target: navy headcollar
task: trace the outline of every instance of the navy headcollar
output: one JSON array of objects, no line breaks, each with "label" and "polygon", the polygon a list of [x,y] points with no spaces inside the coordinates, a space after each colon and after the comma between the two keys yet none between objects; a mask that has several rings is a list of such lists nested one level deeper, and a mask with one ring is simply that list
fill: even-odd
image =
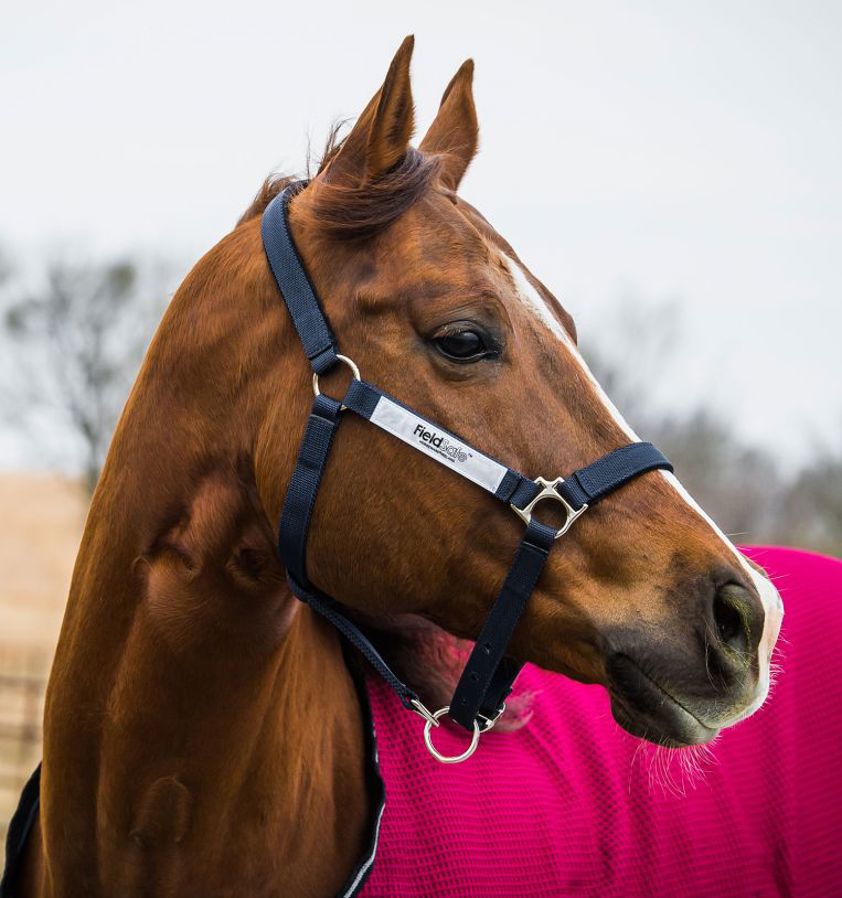
[{"label": "navy headcollar", "polygon": [[[448,764],[465,760],[475,751],[481,734],[491,729],[505,708],[505,701],[521,665],[504,654],[554,544],[588,508],[639,475],[655,469],[673,470],[671,463],[651,443],[637,442],[618,448],[565,478],[533,480],[506,466],[362,379],[355,363],[339,353],[335,337],[291,238],[287,217],[288,203],[306,182],[294,182],[273,199],[263,214],[262,233],[267,259],[312,368],[315,397],[281,515],[279,530],[279,549],[293,593],[336,626],[395,691],[404,705],[425,719],[424,739],[435,758]],[[342,411],[348,410],[484,489],[509,506],[527,525],[512,565],[482,629],[457,686],[451,704],[431,713],[415,692],[395,674],[362,630],[345,613],[339,603],[313,586],[306,574],[306,546],[311,514]],[[455,757],[442,756],[433,745],[431,733],[445,714],[473,735],[468,750]],[[340,401],[319,392],[319,376],[341,364],[349,366],[354,378]],[[533,516],[534,507],[542,501],[553,501],[562,507],[566,518],[560,528],[550,527]]]}]

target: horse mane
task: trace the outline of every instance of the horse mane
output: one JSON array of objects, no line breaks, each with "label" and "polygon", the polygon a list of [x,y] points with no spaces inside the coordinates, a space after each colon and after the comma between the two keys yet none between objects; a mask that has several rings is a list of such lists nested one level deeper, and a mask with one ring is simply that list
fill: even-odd
[{"label": "horse mane", "polygon": [[[439,167],[439,160],[434,156],[428,156],[409,146],[406,152],[396,165],[379,178],[367,179],[352,185],[333,183],[327,179],[321,181],[319,189],[308,209],[308,215],[321,230],[332,237],[348,240],[372,237],[386,228],[425,194],[435,178]],[[273,174],[266,179],[251,204],[237,223],[243,223],[261,215],[273,198],[297,178],[293,176]],[[346,138],[339,138],[341,123],[332,127],[315,175],[322,174],[342,149]],[[308,153],[308,178],[311,177]]]}]

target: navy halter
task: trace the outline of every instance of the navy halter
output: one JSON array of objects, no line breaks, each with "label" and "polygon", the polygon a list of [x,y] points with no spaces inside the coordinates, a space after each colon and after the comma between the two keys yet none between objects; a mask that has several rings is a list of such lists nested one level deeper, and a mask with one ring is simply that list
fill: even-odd
[{"label": "navy halter", "polygon": [[[465,760],[476,749],[480,735],[493,727],[505,708],[504,702],[522,665],[504,654],[554,544],[586,509],[636,477],[654,469],[673,470],[669,460],[650,443],[638,442],[617,449],[565,478],[532,480],[483,453],[361,378],[355,363],[338,352],[336,340],[291,237],[287,219],[288,203],[307,183],[295,181],[274,198],[263,214],[262,233],[266,257],[312,368],[315,396],[280,518],[279,550],[292,592],[333,624],[364,656],[397,694],[403,704],[426,720],[424,735],[428,749],[438,760],[449,763]],[[474,646],[449,706],[431,713],[415,692],[394,673],[373,644],[334,599],[317,589],[306,574],[306,547],[311,514],[343,410],[350,411],[479,486],[506,504],[526,523],[526,529],[512,565]],[[469,749],[454,758],[441,755],[432,744],[431,731],[445,714],[473,735]],[[319,376],[342,364],[349,366],[354,378],[340,401],[319,392]],[[558,530],[537,520],[531,512],[539,502],[549,500],[563,506],[565,523]]]}]

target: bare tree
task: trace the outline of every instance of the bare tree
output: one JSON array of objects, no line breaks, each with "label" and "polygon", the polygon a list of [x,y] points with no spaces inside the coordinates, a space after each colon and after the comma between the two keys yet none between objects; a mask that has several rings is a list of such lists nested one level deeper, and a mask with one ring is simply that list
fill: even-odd
[{"label": "bare tree", "polygon": [[771,532],[771,538],[777,541],[814,549],[832,555],[842,556],[842,451],[826,448],[819,451],[814,458],[793,477],[786,490],[778,497],[777,514]]},{"label": "bare tree", "polygon": [[151,291],[137,263],[127,259],[104,264],[82,265],[53,260],[47,267],[42,287],[7,304],[4,319],[5,334],[10,339],[15,371],[14,384],[4,403],[22,429],[26,426],[35,444],[60,433],[61,459],[83,469],[88,490],[95,486],[116,421],[162,307],[162,302],[148,299]]},{"label": "bare tree", "polygon": [[3,287],[10,279],[13,273],[13,266],[11,260],[6,251],[2,248],[0,248],[0,287]]},{"label": "bare tree", "polygon": [[661,447],[674,463],[683,483],[728,534],[738,542],[759,542],[768,540],[774,526],[780,497],[786,485],[775,459],[763,449],[746,444],[739,439],[728,421],[711,409],[698,407],[681,414],[666,415],[652,422],[647,434]]},{"label": "bare tree", "polygon": [[598,344],[589,346],[585,337],[584,350],[594,372],[645,439],[651,439],[670,457],[686,486],[731,537],[744,542],[777,542],[842,555],[842,453],[825,449],[806,461],[794,475],[783,474],[778,460],[765,449],[741,441],[730,421],[713,407],[698,404],[665,410],[649,403],[649,386],[668,374],[681,345],[680,317],[674,304],[656,305],[624,300],[601,319]]},{"label": "bare tree", "polygon": [[598,327],[591,328],[598,338],[594,340],[587,330],[582,334],[580,346],[598,380],[635,429],[646,432],[661,420],[663,412],[659,405],[659,397],[653,393],[674,363],[682,339],[682,320],[680,303],[673,299],[654,304],[632,294],[625,294],[599,317]]}]

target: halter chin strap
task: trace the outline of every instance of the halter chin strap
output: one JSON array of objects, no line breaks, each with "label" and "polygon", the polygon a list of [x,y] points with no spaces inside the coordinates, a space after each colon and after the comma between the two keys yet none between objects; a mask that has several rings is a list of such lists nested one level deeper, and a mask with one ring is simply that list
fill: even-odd
[{"label": "halter chin strap", "polygon": [[[288,204],[307,182],[294,182],[268,205],[262,219],[262,234],[267,259],[313,371],[314,400],[282,510],[279,529],[279,550],[292,592],[329,621],[354,645],[397,694],[404,705],[426,719],[424,735],[428,749],[439,760],[449,764],[467,759],[476,748],[481,734],[492,728],[505,708],[505,701],[521,666],[505,654],[518,622],[537,583],[553,545],[586,509],[639,475],[655,469],[673,470],[669,461],[651,443],[639,442],[618,448],[566,478],[530,480],[361,379],[356,364],[338,352],[336,340],[291,237],[287,219]],[[415,692],[394,673],[365,633],[348,617],[340,604],[311,584],[306,572],[306,547],[311,516],[337,428],[346,409],[506,502],[527,526],[506,579],[485,622],[458,683],[450,706],[430,712]],[[473,735],[468,749],[457,757],[442,756],[432,743],[431,732],[445,714]],[[319,393],[319,377],[339,364],[347,364],[354,377],[341,401]],[[560,505],[565,514],[563,525],[554,529],[532,515],[537,505],[548,500]]]}]

